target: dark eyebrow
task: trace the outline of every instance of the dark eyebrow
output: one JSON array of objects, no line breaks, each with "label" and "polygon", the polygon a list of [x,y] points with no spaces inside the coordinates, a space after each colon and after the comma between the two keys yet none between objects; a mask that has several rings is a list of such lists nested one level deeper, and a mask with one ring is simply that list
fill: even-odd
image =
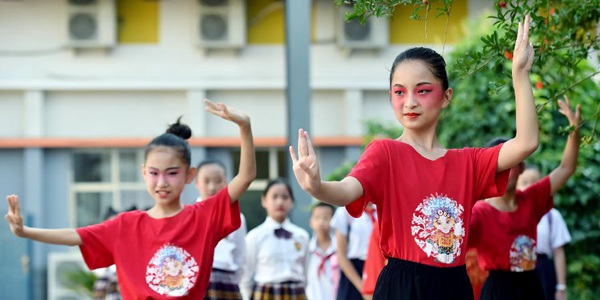
[{"label": "dark eyebrow", "polygon": [[[179,167],[170,167],[166,169],[165,170],[165,171],[178,170],[181,168]],[[148,167],[149,169],[157,171],[161,171],[157,168],[151,167]]]},{"label": "dark eyebrow", "polygon": [[[429,82],[420,82],[415,86],[428,85],[433,84]],[[404,87],[403,85],[398,83],[399,84],[394,84],[393,87]]]}]

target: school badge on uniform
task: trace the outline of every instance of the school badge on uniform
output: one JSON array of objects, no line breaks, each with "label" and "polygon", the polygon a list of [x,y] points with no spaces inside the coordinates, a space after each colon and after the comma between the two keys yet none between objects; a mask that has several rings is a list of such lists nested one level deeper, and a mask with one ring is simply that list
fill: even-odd
[{"label": "school badge on uniform", "polygon": [[295,243],[294,241],[294,246],[296,250],[296,251],[300,251],[302,247],[301,243],[297,241]]}]

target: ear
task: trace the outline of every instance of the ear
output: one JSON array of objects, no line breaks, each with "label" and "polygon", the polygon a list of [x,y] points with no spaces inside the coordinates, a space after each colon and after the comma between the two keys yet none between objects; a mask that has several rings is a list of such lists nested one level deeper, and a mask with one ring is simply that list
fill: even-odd
[{"label": "ear", "polygon": [[262,195],[261,196],[261,206],[266,209],[266,197]]},{"label": "ear", "polygon": [[195,178],[197,173],[197,168],[195,167],[190,167],[187,172],[186,179],[186,184],[188,184],[192,182]]},{"label": "ear", "polygon": [[450,104],[453,93],[453,92],[452,88],[448,88],[444,93],[443,98],[444,98],[443,101],[442,108],[445,108]]},{"label": "ear", "polygon": [[141,164],[140,169],[143,177],[145,178],[146,173],[146,169],[145,164]]}]

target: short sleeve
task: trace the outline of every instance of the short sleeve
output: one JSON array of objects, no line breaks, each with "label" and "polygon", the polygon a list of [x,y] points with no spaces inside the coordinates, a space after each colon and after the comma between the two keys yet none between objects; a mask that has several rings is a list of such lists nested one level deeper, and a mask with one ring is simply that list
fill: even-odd
[{"label": "short sleeve", "polygon": [[472,211],[469,230],[469,234],[467,244],[467,248],[476,248],[479,242],[482,230],[481,218],[481,203],[476,203],[473,208]]},{"label": "short sleeve", "polygon": [[497,173],[498,159],[500,150],[503,144],[500,144],[496,146],[488,148],[474,148],[474,161],[475,171],[474,175],[475,185],[475,199],[485,199],[500,196],[504,194],[508,181],[508,176],[511,169]]},{"label": "short sleeve", "polygon": [[531,201],[536,222],[539,222],[544,215],[553,208],[553,199],[551,193],[551,188],[550,179],[548,175],[541,180],[529,186],[529,187],[522,191],[522,196],[525,201]]},{"label": "short sleeve", "polygon": [[553,225],[552,223],[552,227],[551,238],[552,238],[551,243],[553,249],[563,246],[571,241],[571,236],[568,229],[566,224],[560,212],[555,209],[551,210]]},{"label": "short sleeve", "polygon": [[77,233],[81,236],[82,243],[79,247],[85,262],[89,269],[93,270],[98,268],[107,267],[114,264],[113,247],[115,241],[115,237],[119,234],[119,225],[124,214],[121,214],[113,219],[105,221],[101,223],[76,229]]},{"label": "short sleeve", "polygon": [[331,228],[340,232],[343,236],[348,236],[348,229],[349,231],[350,222],[348,214],[344,208],[340,206],[336,211],[332,219],[331,224]]},{"label": "short sleeve", "polygon": [[363,195],[345,207],[350,215],[356,218],[361,216],[366,206],[369,202],[373,203],[380,207],[379,203],[383,198],[384,190],[381,183],[387,183],[389,174],[389,150],[386,145],[384,140],[375,140],[368,145],[357,163],[348,175],[355,178],[361,183],[363,190]]},{"label": "short sleeve", "polygon": [[212,206],[210,217],[207,224],[215,224],[214,229],[218,231],[217,238],[218,238],[217,242],[229,235],[241,226],[241,222],[239,201],[231,202],[227,186],[221,190],[221,191],[205,200],[194,204],[203,211],[210,206]]}]

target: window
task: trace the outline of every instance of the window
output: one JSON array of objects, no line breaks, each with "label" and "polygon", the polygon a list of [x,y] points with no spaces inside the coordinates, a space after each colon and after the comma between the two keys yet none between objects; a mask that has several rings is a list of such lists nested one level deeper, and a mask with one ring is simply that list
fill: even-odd
[{"label": "window", "polygon": [[76,227],[80,227],[102,222],[110,207],[118,211],[128,210],[134,206],[138,209],[146,209],[152,206],[152,202],[147,194],[140,167],[143,162],[143,149],[99,149],[97,150],[78,150],[74,152],[72,158],[73,166],[70,190],[71,194],[71,224]]},{"label": "window", "polygon": [[[287,149],[279,148],[270,148],[266,149],[256,149],[257,176],[244,195],[239,199],[242,212],[246,218],[248,231],[261,224],[266,217],[266,213],[261,204],[261,195],[269,180],[274,178],[287,176],[286,154],[288,155]],[[238,174],[240,153],[238,148],[237,150],[232,151],[232,155],[234,170],[234,174]]]}]

